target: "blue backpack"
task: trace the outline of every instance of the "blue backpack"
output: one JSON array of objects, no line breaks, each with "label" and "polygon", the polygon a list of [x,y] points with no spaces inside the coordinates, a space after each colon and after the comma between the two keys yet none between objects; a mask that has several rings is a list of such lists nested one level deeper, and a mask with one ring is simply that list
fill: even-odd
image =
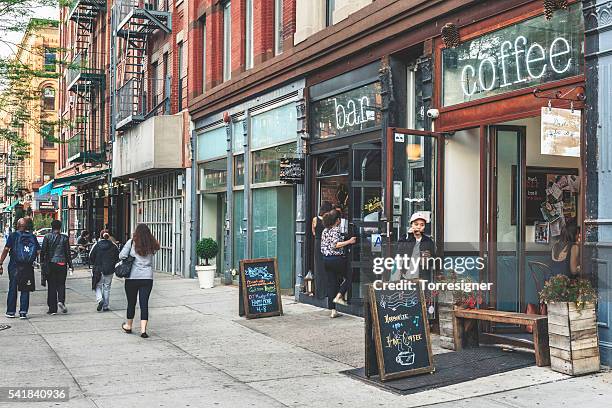
[{"label": "blue backpack", "polygon": [[23,264],[32,264],[36,260],[37,254],[38,243],[36,237],[30,232],[17,232],[16,241],[14,246],[15,262]]}]

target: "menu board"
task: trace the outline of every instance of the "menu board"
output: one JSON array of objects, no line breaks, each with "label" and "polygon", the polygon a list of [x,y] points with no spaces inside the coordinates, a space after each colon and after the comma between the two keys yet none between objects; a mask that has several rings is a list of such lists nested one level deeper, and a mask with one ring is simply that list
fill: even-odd
[{"label": "menu board", "polygon": [[304,159],[296,158],[281,158],[279,163],[280,169],[279,180],[286,183],[293,184],[302,184],[304,181],[304,176],[305,172],[304,167]]},{"label": "menu board", "polygon": [[371,315],[372,334],[374,341],[378,371],[381,381],[411,376],[435,371],[430,339],[428,322],[426,318],[424,295],[422,289],[412,290],[377,290],[369,286],[369,308]]},{"label": "menu board", "polygon": [[242,287],[242,299],[245,312],[247,319],[282,315],[282,301],[280,295],[280,290],[276,258],[265,258],[263,259],[248,259],[240,261],[240,276]]}]

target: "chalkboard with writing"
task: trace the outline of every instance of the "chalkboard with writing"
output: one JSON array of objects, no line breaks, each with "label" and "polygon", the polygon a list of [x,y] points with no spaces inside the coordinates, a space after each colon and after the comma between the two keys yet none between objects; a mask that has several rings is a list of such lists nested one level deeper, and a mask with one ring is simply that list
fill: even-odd
[{"label": "chalkboard with writing", "polygon": [[304,181],[304,159],[298,158],[281,158],[279,165],[280,169],[279,180],[286,183],[293,184],[302,184]]},{"label": "chalkboard with writing", "polygon": [[378,371],[381,381],[405,377],[434,371],[432,350],[423,292],[420,288],[416,290],[377,290],[369,286],[369,299]]},{"label": "chalkboard with writing", "polygon": [[277,269],[277,262],[276,258],[267,258],[263,259],[249,259],[240,261],[240,277],[242,285],[242,299],[247,319],[282,315],[282,301],[280,295],[279,279]]}]

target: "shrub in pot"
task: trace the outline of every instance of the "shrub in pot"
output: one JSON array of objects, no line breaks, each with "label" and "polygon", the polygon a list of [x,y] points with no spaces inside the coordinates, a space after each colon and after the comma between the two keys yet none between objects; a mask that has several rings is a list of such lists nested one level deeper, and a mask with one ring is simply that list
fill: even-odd
[{"label": "shrub in pot", "polygon": [[[211,238],[203,238],[196,243],[196,254],[200,262],[195,268],[199,279],[200,288],[212,288],[214,285],[214,278],[216,267],[208,262],[217,256],[219,249],[217,242]],[[203,259],[205,263],[201,263]]]},{"label": "shrub in pot", "polygon": [[556,371],[572,375],[581,375],[600,371],[600,361],[595,307],[597,298],[596,291],[588,280],[580,279],[573,280],[563,275],[557,275],[548,280],[540,294],[540,299],[547,304],[548,316],[549,341],[551,358],[551,368]]}]

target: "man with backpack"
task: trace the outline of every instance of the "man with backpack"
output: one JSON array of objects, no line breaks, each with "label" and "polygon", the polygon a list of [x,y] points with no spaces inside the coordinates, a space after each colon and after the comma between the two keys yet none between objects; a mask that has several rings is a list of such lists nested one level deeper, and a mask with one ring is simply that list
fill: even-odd
[{"label": "man with backpack", "polygon": [[40,246],[36,238],[32,232],[33,228],[33,223],[31,218],[20,218],[17,224],[17,231],[9,235],[0,259],[0,276],[3,272],[3,264],[7,256],[10,255],[10,259],[8,267],[9,277],[9,289],[7,299],[7,309],[5,316],[9,318],[14,318],[16,313],[17,297],[18,290],[20,294],[20,304],[19,317],[22,319],[27,319],[30,293],[35,290],[35,285],[33,264],[37,257],[40,251]]},{"label": "man with backpack", "polygon": [[62,224],[60,220],[53,220],[51,224],[52,232],[45,235],[42,245],[41,260],[41,266],[47,273],[46,279],[48,286],[48,291],[47,302],[49,309],[47,314],[54,315],[58,312],[58,308],[62,313],[68,313],[65,304],[67,268],[73,269],[72,260],[70,254],[70,250],[69,239],[67,235],[61,233]]}]

